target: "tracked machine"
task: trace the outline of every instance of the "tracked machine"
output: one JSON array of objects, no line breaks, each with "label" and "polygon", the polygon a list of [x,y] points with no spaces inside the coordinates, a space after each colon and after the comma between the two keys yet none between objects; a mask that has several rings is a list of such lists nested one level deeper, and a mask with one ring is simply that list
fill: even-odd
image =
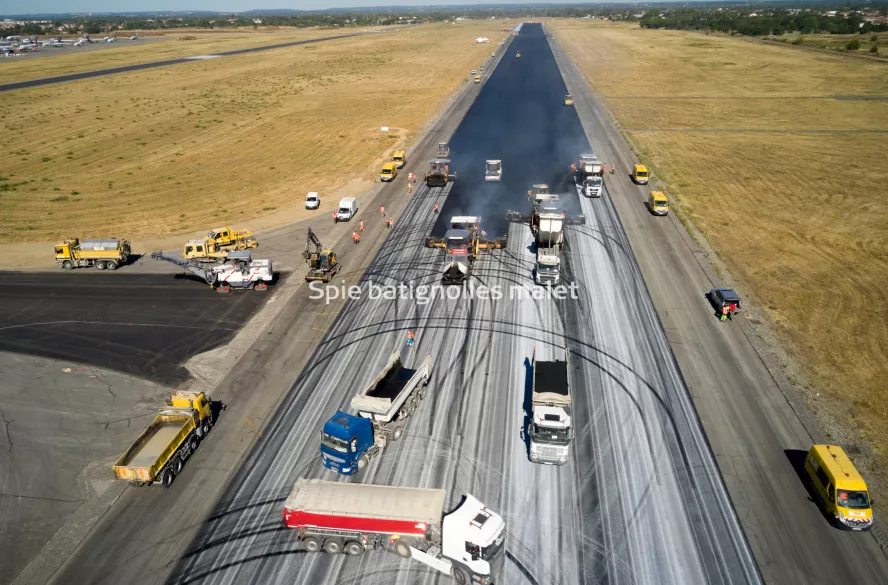
[{"label": "tracked machine", "polygon": [[429,187],[444,187],[450,182],[456,181],[456,174],[451,172],[449,168],[450,160],[445,158],[437,158],[430,161],[430,168],[426,176],[426,182]]},{"label": "tracked machine", "polygon": [[446,142],[439,142],[437,148],[437,158],[449,158],[450,152],[449,144]]},{"label": "tracked machine", "polygon": [[305,277],[305,281],[315,281],[319,280],[328,283],[341,268],[335,253],[329,249],[324,249],[320,241],[309,226],[307,233],[305,250],[302,255],[309,265],[309,270]]},{"label": "tracked machine", "polygon": [[470,276],[472,265],[481,250],[505,249],[507,245],[507,239],[506,235],[493,239],[487,239],[480,228],[480,218],[476,216],[456,216],[451,219],[451,226],[443,238],[426,237],[425,246],[431,248],[443,248],[445,252],[445,260],[442,272],[442,284],[461,284]]},{"label": "tracked machine", "polygon": [[155,252],[151,254],[152,259],[166,261],[182,267],[200,278],[220,293],[227,293],[233,288],[267,290],[269,282],[273,281],[273,271],[271,259],[253,260],[250,251],[233,251],[229,253],[224,264],[206,265],[195,259],[185,260],[159,252]]}]

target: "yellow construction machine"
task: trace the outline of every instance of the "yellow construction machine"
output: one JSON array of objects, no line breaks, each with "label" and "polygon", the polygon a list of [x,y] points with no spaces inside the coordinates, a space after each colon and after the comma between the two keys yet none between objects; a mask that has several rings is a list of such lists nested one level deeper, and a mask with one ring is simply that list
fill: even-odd
[{"label": "yellow construction machine", "polygon": [[307,232],[306,245],[305,250],[302,255],[309,265],[309,270],[305,277],[305,281],[312,281],[319,280],[325,282],[329,282],[341,268],[335,253],[329,249],[324,249],[320,241],[309,226]]},{"label": "yellow construction machine", "polygon": [[236,250],[244,250],[258,247],[258,242],[251,232],[246,230],[236,231],[227,226],[213,229],[208,233],[207,240],[208,243],[212,242],[220,247],[232,247]]},{"label": "yellow construction machine", "polygon": [[206,240],[190,240],[185,243],[183,254],[184,259],[195,259],[202,262],[221,262],[227,259],[229,250],[224,249],[219,245],[208,239]]}]

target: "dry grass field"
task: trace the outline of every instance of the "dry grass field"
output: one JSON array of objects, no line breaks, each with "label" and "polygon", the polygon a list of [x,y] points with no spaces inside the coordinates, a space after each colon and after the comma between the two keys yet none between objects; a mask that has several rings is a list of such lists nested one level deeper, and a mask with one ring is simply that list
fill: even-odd
[{"label": "dry grass field", "polygon": [[733,275],[766,312],[796,362],[802,365],[805,375],[797,377],[810,406],[835,440],[858,444],[868,456],[869,471],[879,477],[883,495],[888,491],[888,405],[884,395],[888,369],[888,306],[883,295],[888,289],[888,174],[885,163],[888,152],[888,64],[686,32],[641,30],[632,25],[573,21],[551,22],[551,27],[629,135],[641,158],[650,163],[686,215],[699,227],[726,262]]},{"label": "dry grass field", "polygon": [[249,220],[294,206],[303,207],[305,192],[315,190],[323,196],[359,179],[370,185],[383,158],[389,157],[393,149],[410,143],[496,45],[474,43],[476,37],[502,38],[497,26],[481,22],[462,25],[430,25],[393,32],[171,66],[153,70],[0,94],[0,120],[5,143],[0,159],[0,243],[49,242],[67,236],[93,237],[114,235],[134,239],[152,239],[228,224],[250,228]]},{"label": "dry grass field", "polygon": [[[358,30],[331,30],[287,28],[251,30],[243,29],[213,32],[185,29],[165,32],[161,35],[144,36],[136,41],[128,41],[130,34],[117,33],[118,39],[114,44],[92,45],[85,47],[41,48],[39,56],[20,59],[3,59],[0,63],[0,84],[148,62],[179,58],[265,45],[270,45],[358,32]],[[101,42],[104,35],[91,35],[94,39]]]}]

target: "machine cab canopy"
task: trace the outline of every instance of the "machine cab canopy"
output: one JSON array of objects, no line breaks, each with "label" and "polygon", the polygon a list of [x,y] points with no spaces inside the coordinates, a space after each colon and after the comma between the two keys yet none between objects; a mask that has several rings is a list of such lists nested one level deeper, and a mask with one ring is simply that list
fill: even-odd
[{"label": "machine cab canopy", "polygon": [[501,160],[488,160],[487,163],[487,171],[498,172],[501,166]]},{"label": "machine cab canopy", "polygon": [[455,216],[451,218],[451,231],[458,230],[464,231],[472,228],[480,224],[480,217],[476,216]]},{"label": "machine cab canopy", "polygon": [[452,229],[447,231],[445,235],[446,245],[446,250],[449,251],[453,249],[463,248],[467,248],[470,236],[470,234],[467,230],[459,229]]},{"label": "machine cab canopy", "polygon": [[547,184],[534,184],[531,191],[534,195],[545,194],[549,194],[549,188]]}]

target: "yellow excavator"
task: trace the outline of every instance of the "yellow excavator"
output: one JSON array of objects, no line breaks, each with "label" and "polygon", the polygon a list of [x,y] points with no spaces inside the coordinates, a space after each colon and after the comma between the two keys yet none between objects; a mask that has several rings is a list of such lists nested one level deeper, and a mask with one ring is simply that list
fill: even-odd
[{"label": "yellow excavator", "polygon": [[302,255],[309,265],[309,270],[305,277],[305,281],[314,281],[319,280],[326,283],[330,282],[335,275],[341,268],[335,253],[329,249],[324,249],[320,241],[309,226],[307,232],[306,245],[305,250]]}]

